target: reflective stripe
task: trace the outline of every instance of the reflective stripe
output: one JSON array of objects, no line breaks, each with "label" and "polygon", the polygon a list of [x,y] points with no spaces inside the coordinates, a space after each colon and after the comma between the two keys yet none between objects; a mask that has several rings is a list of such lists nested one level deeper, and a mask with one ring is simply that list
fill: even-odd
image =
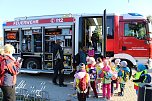
[{"label": "reflective stripe", "polygon": [[87,93],[87,88],[85,91],[81,91],[78,87],[77,92],[80,93]]}]

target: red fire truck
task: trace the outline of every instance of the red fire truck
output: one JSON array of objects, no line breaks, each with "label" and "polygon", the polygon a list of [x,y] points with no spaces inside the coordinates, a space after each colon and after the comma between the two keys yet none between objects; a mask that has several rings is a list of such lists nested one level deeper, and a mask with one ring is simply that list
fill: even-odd
[{"label": "red fire truck", "polygon": [[[93,45],[91,38],[93,33],[96,33],[98,38],[97,45],[97,49],[95,52],[96,55],[103,54],[104,49],[105,51],[106,57],[113,57],[113,59],[118,58],[125,60],[132,66],[136,65],[138,62],[151,64],[152,52],[152,42],[151,23],[142,15],[135,13],[128,13],[120,15],[114,14],[106,14],[106,16],[103,14],[64,14],[41,16],[19,17],[14,19],[14,21],[9,21],[3,24],[4,36],[4,44],[9,43],[15,46],[15,52],[14,56],[18,57],[22,57],[24,59],[21,71],[19,72],[36,73],[53,73],[53,53],[51,53],[51,47],[52,43],[59,39],[63,40],[62,45],[64,51],[65,67],[65,73],[69,74],[74,71],[73,63],[74,65],[74,57],[79,51],[80,47],[86,46],[91,49]],[[103,32],[106,32],[106,36],[105,38]],[[104,44],[107,43],[104,48]],[[106,20],[103,19],[106,17]],[[106,28],[103,27],[106,26]]]}]

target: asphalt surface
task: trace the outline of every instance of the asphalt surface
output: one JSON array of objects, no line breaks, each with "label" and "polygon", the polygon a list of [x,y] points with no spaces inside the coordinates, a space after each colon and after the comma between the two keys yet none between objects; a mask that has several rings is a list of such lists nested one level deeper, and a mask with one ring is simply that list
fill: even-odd
[{"label": "asphalt surface", "polygon": [[[49,96],[49,101],[77,101],[76,92],[72,86],[73,82],[73,75],[66,75],[65,78],[65,84],[69,85],[66,87],[60,87],[57,85],[53,85],[52,80],[52,74],[43,74],[35,75],[23,74],[19,74],[17,80],[17,89],[22,88],[27,89],[28,92],[26,93],[30,94],[32,93],[36,93],[40,91],[44,91],[48,92]],[[133,82],[129,81],[128,81],[125,88],[125,93],[123,97],[118,95],[119,88],[117,91],[116,90],[114,95],[113,98],[112,96],[110,101],[137,101],[137,96],[133,87],[134,86]],[[101,98],[102,96],[101,92],[99,95],[99,98],[93,98],[93,93],[91,90],[90,94],[90,98],[87,98],[87,101],[106,101]]]}]

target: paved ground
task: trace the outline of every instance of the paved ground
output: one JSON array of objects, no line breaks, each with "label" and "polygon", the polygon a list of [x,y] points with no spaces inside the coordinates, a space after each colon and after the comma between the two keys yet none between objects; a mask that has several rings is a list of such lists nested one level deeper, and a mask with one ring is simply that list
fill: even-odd
[{"label": "paved ground", "polygon": [[[18,77],[17,82],[17,86],[23,88],[27,89],[28,91],[28,93],[33,93],[31,92],[43,90],[48,92],[49,94],[50,101],[77,101],[77,99],[75,95],[74,96],[75,91],[72,86],[73,80],[73,76],[70,75],[66,76],[65,83],[68,84],[68,87],[60,87],[52,84],[51,79],[52,81],[52,75],[48,74],[35,75],[23,74],[19,74]],[[135,91],[133,87],[133,83],[130,81],[128,81],[126,85],[125,91],[125,95],[123,97],[117,96],[117,92],[115,92],[115,94],[111,99],[111,101],[137,101],[137,97],[135,93]],[[98,99],[93,97],[87,98],[87,101],[105,101],[101,98],[101,94],[100,94]],[[89,94],[93,95],[93,92],[92,92]]]}]

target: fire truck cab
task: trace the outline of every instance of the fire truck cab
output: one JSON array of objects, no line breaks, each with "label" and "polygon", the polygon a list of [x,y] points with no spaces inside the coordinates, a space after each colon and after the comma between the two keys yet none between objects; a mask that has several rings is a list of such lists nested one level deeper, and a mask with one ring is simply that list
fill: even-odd
[{"label": "fire truck cab", "polygon": [[[34,73],[53,73],[53,54],[51,50],[52,46],[57,39],[62,39],[62,45],[64,52],[64,61],[65,73],[68,74],[72,73],[75,69],[73,65],[75,62],[74,57],[79,51],[79,49],[85,46],[92,49],[94,48],[93,43],[91,38],[94,32],[98,38],[96,42],[96,46],[97,48],[95,52],[96,56],[102,55],[103,48],[106,49],[106,56],[108,57],[119,58],[123,60],[127,60],[130,65],[134,66],[138,62],[146,63],[146,62],[151,60],[152,56],[151,51],[152,44],[151,43],[152,34],[150,29],[152,28],[150,23],[142,15],[134,13],[130,13],[121,15],[113,14],[106,14],[106,40],[103,36],[104,18],[103,14],[80,14],[82,15],[74,14],[63,14],[43,16],[39,16],[23,17],[15,18],[14,21],[9,21],[3,24],[4,37],[4,44],[9,43],[15,47],[15,51],[14,56],[23,58],[24,59],[23,63],[22,68],[19,72]],[[106,47],[103,47],[105,43]]]}]

